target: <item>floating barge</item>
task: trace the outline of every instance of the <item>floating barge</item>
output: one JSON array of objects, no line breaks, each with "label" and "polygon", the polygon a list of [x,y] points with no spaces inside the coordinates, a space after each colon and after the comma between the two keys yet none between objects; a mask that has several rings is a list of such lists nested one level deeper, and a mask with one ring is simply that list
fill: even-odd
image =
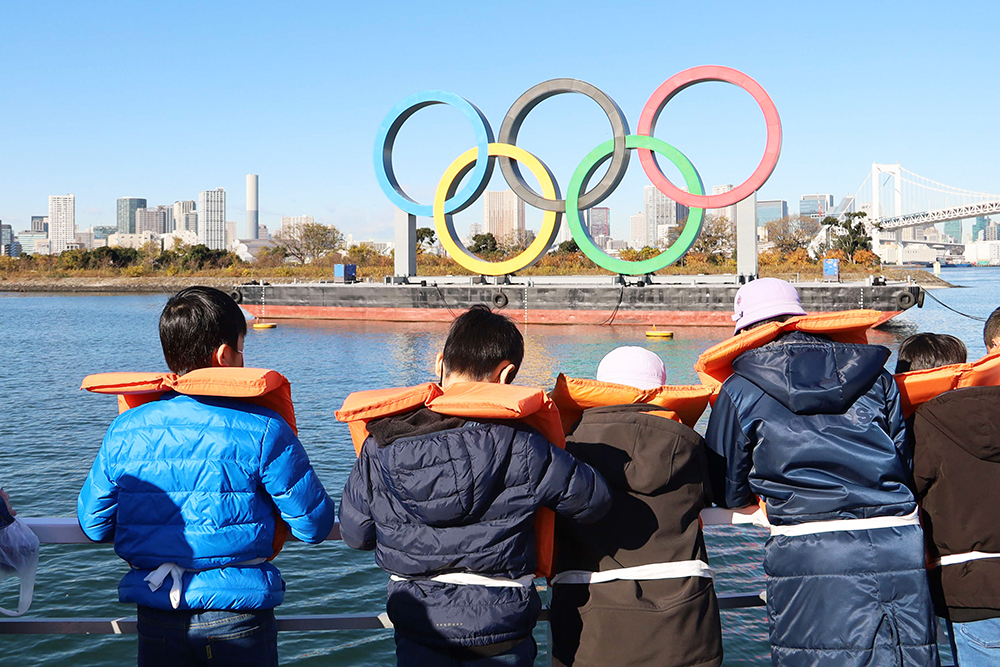
[{"label": "floating barge", "polygon": [[[236,285],[230,294],[252,316],[265,319],[308,319],[449,322],[460,312],[482,302],[525,324],[598,324],[732,327],[732,305],[739,286],[733,276],[655,276],[651,284],[644,278],[616,282],[610,277],[518,277],[487,283],[484,278],[448,277],[411,278],[404,284],[297,282],[283,284],[251,283]],[[806,312],[832,312],[857,309],[873,309],[884,313],[880,325],[914,305],[923,305],[923,289],[913,283],[870,281],[827,283],[813,282],[796,284]]]}]

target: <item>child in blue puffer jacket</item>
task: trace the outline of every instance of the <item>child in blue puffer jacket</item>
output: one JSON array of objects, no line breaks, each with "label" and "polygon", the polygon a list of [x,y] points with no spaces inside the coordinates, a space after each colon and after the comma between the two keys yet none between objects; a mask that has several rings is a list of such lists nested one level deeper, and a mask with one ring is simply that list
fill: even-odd
[{"label": "child in blue puffer jacket", "polygon": [[[377,563],[390,574],[387,611],[395,629],[397,666],[510,665],[531,666],[537,653],[531,634],[542,605],[532,582],[535,565],[535,511],[546,506],[572,520],[588,523],[600,519],[611,506],[608,485],[594,469],[551,444],[538,432],[515,421],[451,417],[422,407],[407,413],[374,419],[367,424],[368,434],[343,493],[340,515],[342,539],[352,548],[375,550]],[[464,382],[511,383],[523,358],[523,338],[511,320],[480,305],[455,319],[435,366],[446,396],[450,386]]]},{"label": "child in blue puffer jacket", "polygon": [[[311,466],[307,454],[289,424],[275,411],[237,399],[167,393],[158,399],[128,410],[112,422],[77,501],[80,525],[91,540],[100,541],[114,537],[116,553],[133,567],[119,585],[119,601],[137,603],[140,666],[217,665],[278,665],[274,607],[282,602],[285,586],[277,569],[266,560],[272,556],[278,515],[301,541],[316,543],[328,537],[334,523],[334,505]],[[226,293],[207,287],[191,287],[169,299],[158,323],[164,356],[170,370],[179,375],[198,369],[217,367],[242,367],[246,320],[239,306]]]}]

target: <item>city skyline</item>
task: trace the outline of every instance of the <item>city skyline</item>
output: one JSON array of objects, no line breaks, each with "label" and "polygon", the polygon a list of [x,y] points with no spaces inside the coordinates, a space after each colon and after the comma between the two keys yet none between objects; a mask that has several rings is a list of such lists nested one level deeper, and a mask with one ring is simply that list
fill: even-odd
[{"label": "city skyline", "polygon": [[[856,192],[873,162],[900,162],[933,179],[974,190],[995,191],[1000,175],[989,149],[1000,137],[987,112],[995,100],[994,87],[977,85],[994,78],[997,63],[987,31],[997,7],[979,4],[980,21],[969,22],[929,4],[911,3],[904,15],[889,6],[847,2],[841,10],[864,12],[865,22],[829,22],[826,8],[803,3],[766,9],[713,2],[669,8],[669,22],[680,30],[673,40],[631,40],[610,53],[587,50],[572,36],[613,21],[623,13],[665,15],[656,4],[635,3],[623,8],[588,2],[531,8],[512,6],[490,20],[509,30],[509,58],[498,58],[488,40],[479,39],[483,9],[434,2],[424,13],[392,1],[376,8],[305,3],[302,15],[251,2],[243,9],[180,3],[123,11],[61,2],[57,13],[25,3],[8,7],[0,31],[10,55],[0,96],[0,115],[19,131],[5,138],[5,162],[0,168],[0,218],[23,230],[53,192],[75,192],[79,227],[111,224],[115,198],[137,192],[152,202],[170,203],[215,183],[230,192],[228,219],[245,220],[245,174],[262,174],[267,186],[260,199],[259,223],[276,229],[281,215],[302,210],[359,237],[391,238],[392,209],[374,181],[371,145],[384,115],[403,97],[426,88],[451,90],[479,105],[496,132],[508,108],[524,90],[550,77],[571,76],[594,83],[617,101],[634,129],[644,102],[663,80],[686,67],[713,62],[739,68],[766,87],[781,115],[785,136],[778,168],[757,198],[796,201],[803,192],[830,192],[838,199]],[[687,154],[707,184],[742,183],[760,160],[764,132],[760,112],[748,95],[730,85],[708,84],[682,92],[665,110],[655,133]],[[563,191],[581,157],[611,134],[601,109],[581,95],[562,95],[542,103],[527,119],[517,142],[549,165]],[[440,106],[418,112],[400,133],[395,167],[401,183],[415,199],[430,201],[444,167],[469,146],[473,134],[456,110]],[[154,89],[183,88],[198,105],[121,106],[115,94],[124,79]],[[644,173],[634,158],[622,187],[608,201],[614,230],[628,225],[627,212],[640,209]],[[53,74],[61,81],[74,104],[25,104],[23,100],[42,99]],[[157,27],[142,50],[117,37],[138,23]],[[872,49],[890,43],[880,51],[882,77],[865,77]],[[418,33],[441,47],[413,52],[406,37]],[[158,161],[135,162],[136,145],[156,146]],[[823,47],[799,27],[824,23]],[[976,104],[954,104],[956,93],[977,89]],[[555,40],[542,59],[530,46],[542,39]],[[378,43],[370,59],[352,56]],[[175,48],[176,36],[199,48]],[[351,62],[351,67],[323,67],[328,62]],[[481,217],[481,204],[465,219]],[[188,20],[196,8],[203,20]],[[502,177],[487,187],[502,189]],[[241,105],[249,92],[256,103]]]}]

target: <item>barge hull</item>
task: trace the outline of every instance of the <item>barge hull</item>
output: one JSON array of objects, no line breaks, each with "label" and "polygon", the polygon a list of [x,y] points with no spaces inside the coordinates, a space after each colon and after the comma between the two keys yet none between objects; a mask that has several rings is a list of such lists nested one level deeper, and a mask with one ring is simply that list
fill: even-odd
[{"label": "barge hull", "polygon": [[[661,325],[674,326],[706,326],[731,327],[733,323],[730,312],[706,311],[630,311],[622,312],[587,310],[548,310],[530,309],[526,318],[523,313],[506,309],[501,310],[515,321],[530,324],[561,325],[572,324]],[[243,304],[243,308],[257,319],[302,319],[355,320],[408,322],[441,322],[450,323],[461,311],[442,309],[391,308],[269,305],[265,308],[258,305]],[[877,327],[903,311],[884,311]]]},{"label": "barge hull", "polygon": [[[732,304],[739,286],[731,284],[619,286],[607,285],[394,285],[307,283],[274,285],[249,284],[236,286],[231,294],[244,309],[258,319],[307,319],[450,322],[459,313],[478,303],[483,303],[524,324],[604,324],[686,326],[732,326]],[[883,312],[881,324],[897,315],[919,299],[920,287],[913,285],[869,285],[855,284],[798,284],[803,307],[807,312],[820,313],[866,308]]]}]

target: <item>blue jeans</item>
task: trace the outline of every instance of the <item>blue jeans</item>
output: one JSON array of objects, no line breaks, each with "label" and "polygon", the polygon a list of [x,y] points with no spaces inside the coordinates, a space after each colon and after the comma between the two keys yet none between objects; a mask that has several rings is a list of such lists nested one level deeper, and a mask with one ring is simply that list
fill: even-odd
[{"label": "blue jeans", "polygon": [[277,627],[273,610],[220,611],[192,610],[169,611],[137,606],[138,667],[219,666],[277,667]]},{"label": "blue jeans", "polygon": [[529,637],[508,651],[499,655],[469,660],[459,660],[447,654],[407,639],[397,634],[395,638],[396,647],[397,667],[530,667],[534,662],[538,650],[533,637]]},{"label": "blue jeans", "polygon": [[956,654],[956,662],[959,667],[987,667],[1000,665],[1000,617],[963,623],[954,623],[948,620],[948,629],[952,642],[953,650]]}]

